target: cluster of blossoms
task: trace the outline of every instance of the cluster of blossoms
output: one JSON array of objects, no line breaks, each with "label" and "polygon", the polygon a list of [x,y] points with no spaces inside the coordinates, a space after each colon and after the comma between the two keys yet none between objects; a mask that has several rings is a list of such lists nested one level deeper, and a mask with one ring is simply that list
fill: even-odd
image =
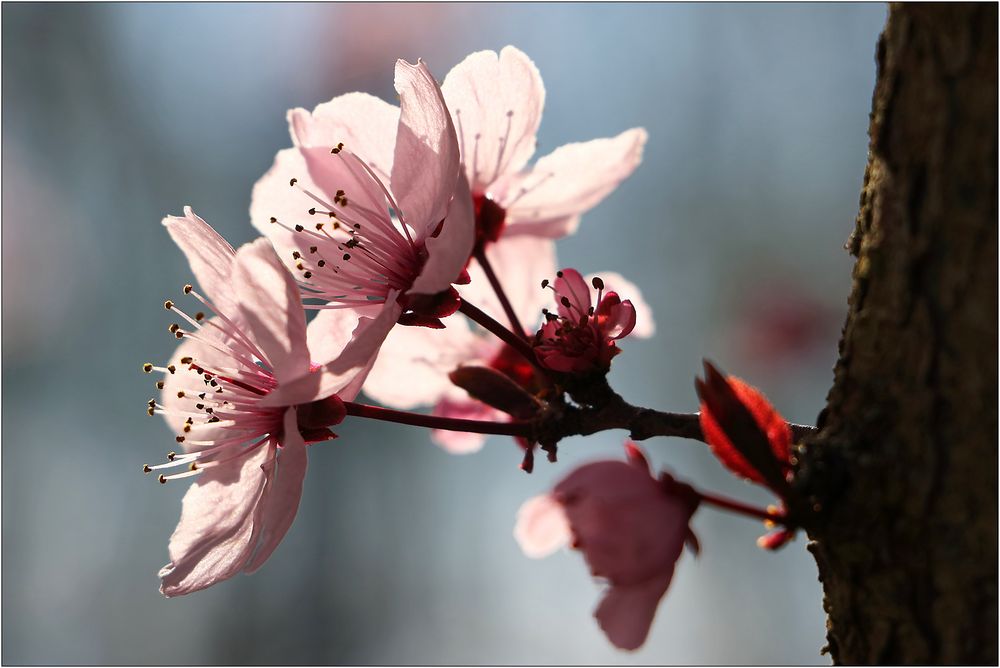
[{"label": "cluster of blossoms", "polygon": [[[160,572],[164,596],[184,595],[261,566],[286,534],[298,509],[306,471],[308,446],[335,438],[332,429],[346,419],[373,418],[429,427],[433,441],[453,453],[479,450],[487,434],[510,434],[521,448],[521,467],[530,472],[538,446],[554,461],[560,416],[601,407],[583,389],[604,383],[622,338],[654,334],[652,315],[635,286],[613,272],[585,278],[575,268],[558,269],[553,241],[576,230],[582,217],[638,166],[647,133],[635,128],[610,138],[563,146],[530,165],[544,102],[542,80],[530,59],[514,47],[471,54],[438,84],[424,63],[396,62],[397,107],[361,92],[341,96],[312,110],[292,109],[288,115],[293,147],[281,151],[253,191],[249,216],[263,237],[236,250],[190,209],[163,223],[190,263],[200,290],[186,284],[183,293],[198,303],[192,316],[169,300],[164,306],[179,319],[168,328],[181,342],[167,366],[144,365],[145,372],[163,374],[147,412],[164,416],[179,445],[161,464],[142,467],[163,482],[194,477],[169,546],[170,561]],[[631,649],[641,645],[685,543],[698,547],[689,523],[699,504],[709,503],[783,525],[764,542],[774,548],[794,535],[786,506],[763,512],[698,491],[664,473],[655,478],[638,446],[628,442],[625,461],[595,462],[573,471],[552,493],[524,504],[514,534],[528,556],[542,556],[567,543],[582,551],[594,575],[611,584],[595,615],[614,645]],[[766,485],[788,502],[791,433],[787,424],[754,389],[707,366],[699,431],[724,463],[739,475]],[[384,408],[354,402],[362,390]],[[423,405],[430,413],[405,412]]]}]

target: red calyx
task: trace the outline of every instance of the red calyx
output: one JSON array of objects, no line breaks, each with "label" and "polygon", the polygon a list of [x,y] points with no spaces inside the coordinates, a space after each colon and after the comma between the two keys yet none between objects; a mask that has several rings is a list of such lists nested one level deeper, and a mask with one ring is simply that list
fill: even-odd
[{"label": "red calyx", "polygon": [[433,295],[405,295],[400,299],[405,311],[397,320],[398,324],[408,326],[420,326],[438,329],[445,328],[440,319],[449,316],[457,311],[461,303],[459,294],[453,286]]},{"label": "red calyx", "polygon": [[485,195],[473,195],[476,227],[476,237],[475,248],[483,248],[489,242],[496,242],[500,237],[505,226],[506,210],[491,199]]}]

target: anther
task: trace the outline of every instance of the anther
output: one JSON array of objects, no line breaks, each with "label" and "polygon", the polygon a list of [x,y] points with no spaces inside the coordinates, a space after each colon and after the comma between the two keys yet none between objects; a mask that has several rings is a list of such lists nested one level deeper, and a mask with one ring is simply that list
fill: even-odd
[{"label": "anther", "polygon": [[291,178],[288,185],[293,186],[297,183],[297,178]]},{"label": "anther", "polygon": [[179,443],[183,443],[185,441],[185,437],[180,435],[179,435],[175,437],[175,441]]},{"label": "anther", "polygon": [[178,330],[174,332],[175,338],[179,339],[183,338],[184,334],[183,332]]},{"label": "anther", "polygon": [[[315,227],[317,231],[321,231],[323,229],[324,225],[325,224],[321,222],[316,224]],[[336,229],[336,224],[335,227]]]},{"label": "anther", "polygon": [[166,479],[165,475],[161,474],[158,476],[158,480],[161,484],[165,484],[166,483]]},{"label": "anther", "polygon": [[164,382],[162,381],[156,381],[155,385],[156,389],[161,390],[164,388]]},{"label": "anther", "polygon": [[549,280],[547,279],[543,279],[541,282],[541,286],[543,289],[549,286]]},{"label": "anther", "polygon": [[167,454],[168,461],[173,461],[177,457],[177,453],[173,451],[172,451]]},{"label": "anther", "polygon": [[170,310],[173,308],[174,304],[171,300],[166,300],[164,303],[164,307],[166,310]]},{"label": "anther", "polygon": [[196,462],[191,462],[189,469],[191,471],[196,471],[198,468]]},{"label": "anther", "polygon": [[301,225],[297,224],[294,228],[296,232],[302,232],[304,229],[305,228]]},{"label": "anther", "polygon": [[345,253],[343,256],[343,260],[347,261],[350,260],[351,256],[349,253]]},{"label": "anther", "polygon": [[190,364],[193,360],[193,358],[189,356],[186,356],[180,359],[181,364]]},{"label": "anther", "polygon": [[190,433],[192,426],[189,424],[185,424],[183,428],[184,433]]},{"label": "anther", "polygon": [[150,407],[154,407],[156,403],[155,399],[150,399],[149,401],[148,399],[147,405]]},{"label": "anther", "polygon": [[144,363],[142,368],[145,373],[151,373],[153,369],[153,365],[152,364],[147,362],[148,363]]},{"label": "anther", "polygon": [[312,246],[310,246],[309,251],[311,253],[316,253],[318,249],[318,247],[314,245]]},{"label": "anther", "polygon": [[599,290],[603,290],[605,286],[603,280],[599,277],[594,277],[592,280],[592,284],[594,288]]},{"label": "anther", "polygon": [[563,272],[561,271],[557,271],[556,274],[558,278],[562,278],[563,276]]},{"label": "anther", "polygon": [[143,467],[143,473],[148,474],[152,470],[150,466],[148,464],[144,464]]},{"label": "anther", "polygon": [[310,271],[305,271],[303,275],[304,278],[306,279],[310,279],[312,276],[312,272]]},{"label": "anther", "polygon": [[308,209],[308,213],[311,215],[315,215],[316,213],[316,209],[315,207]]},{"label": "anther", "polygon": [[200,312],[196,312],[195,316],[194,316],[196,321],[200,321],[199,322],[205,318],[205,314],[206,313],[198,311]]},{"label": "anther", "polygon": [[299,251],[293,251],[292,254],[293,259],[295,259],[297,260],[301,258],[301,255]]},{"label": "anther", "polygon": [[270,217],[270,223],[274,224],[278,222],[277,221],[276,217]]},{"label": "anther", "polygon": [[561,296],[560,302],[563,306],[568,307],[572,306],[570,301],[567,297],[563,296],[562,298]]},{"label": "anther", "polygon": [[178,391],[177,393],[177,397],[180,398],[184,398],[185,396],[185,392],[183,391]]},{"label": "anther", "polygon": [[168,330],[171,334],[175,333],[180,329],[180,325],[176,323],[172,323],[168,328]]},{"label": "anther", "polygon": [[326,263],[325,260],[320,259],[317,263],[318,266],[322,268],[323,267],[324,267]]},{"label": "anther", "polygon": [[152,407],[148,407],[147,410],[147,414],[152,417],[153,416],[155,415],[155,409]]},{"label": "anther", "polygon": [[183,290],[184,294],[190,294],[193,290],[193,286],[190,284],[186,284],[183,286]]}]

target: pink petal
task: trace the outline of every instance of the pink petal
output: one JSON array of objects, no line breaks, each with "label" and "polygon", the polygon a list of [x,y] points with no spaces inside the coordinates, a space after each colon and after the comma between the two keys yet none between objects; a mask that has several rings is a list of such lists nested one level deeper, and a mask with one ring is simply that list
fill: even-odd
[{"label": "pink petal", "polygon": [[263,353],[279,385],[306,374],[309,369],[309,353],[307,348],[305,318],[298,287],[290,274],[281,263],[267,238],[260,238],[238,250],[234,274],[230,279],[234,283],[242,319],[247,323],[254,341]]},{"label": "pink petal", "polygon": [[428,257],[419,275],[407,293],[413,294],[425,294],[432,295],[447,289],[457,278],[467,263],[472,250],[475,234],[475,222],[472,198],[464,174],[459,174],[454,191],[454,198],[451,202],[439,234],[434,237],[426,237],[425,244]]},{"label": "pink petal", "polygon": [[646,639],[660,600],[668,588],[672,577],[673,567],[669,572],[641,583],[626,586],[616,585],[609,588],[595,611],[594,615],[609,640],[619,649],[630,650],[638,649]]},{"label": "pink petal", "polygon": [[261,567],[283,538],[294,520],[300,501],[307,464],[306,444],[298,430],[296,408],[289,408],[284,414],[283,434],[280,440],[277,457],[268,461],[265,465],[270,482],[261,501],[263,511],[260,518],[261,530],[255,553],[245,568],[246,573],[252,573]]},{"label": "pink petal", "polygon": [[[273,165],[255,184],[253,188],[250,209],[251,222],[257,230],[271,240],[281,259],[294,272],[296,260],[292,258],[292,252],[299,249],[300,242],[294,233],[277,224],[270,223],[272,217],[289,227],[299,224],[315,223],[315,218],[308,215],[308,209],[315,205],[300,190],[289,185],[291,179],[295,177],[302,188],[315,192],[323,192],[312,180],[304,155],[296,148],[281,150],[276,154]],[[311,220],[303,222],[303,217]]]},{"label": "pink petal", "polygon": [[448,73],[441,88],[458,131],[466,173],[475,192],[484,194],[499,176],[519,171],[534,153],[537,133],[544,104],[545,92],[540,75],[534,64],[524,53],[512,46],[507,46],[498,55],[492,51],[481,51],[468,56]]},{"label": "pink petal", "polygon": [[643,582],[671,571],[682,550],[693,508],[683,500],[666,494],[662,488],[650,475],[631,464],[621,461],[602,461],[585,465],[575,470],[554,489],[554,496],[563,503],[574,534],[593,574],[607,579],[618,586]]},{"label": "pink petal", "polygon": [[258,447],[256,451],[239,460],[205,470],[184,496],[180,521],[170,540],[169,549],[171,562],[161,569],[161,593],[168,597],[182,595],[208,587],[240,572],[252,554],[256,539],[255,530],[260,512],[258,504],[267,482],[268,474],[262,469],[274,455],[276,448],[271,442]]},{"label": "pink petal", "polygon": [[391,187],[408,225],[415,229],[418,240],[429,236],[448,212],[448,205],[454,192],[460,164],[458,144],[451,118],[438,85],[424,63],[419,60],[416,66],[399,59],[395,71],[395,86],[400,98],[400,114],[391,179]]},{"label": "pink petal", "polygon": [[645,301],[638,287],[616,272],[605,271],[595,274],[591,274],[586,277],[588,284],[595,276],[601,278],[605,285],[605,292],[615,292],[623,299],[631,302],[635,312],[636,320],[631,335],[641,338],[651,338],[655,332],[655,324],[651,307]]},{"label": "pink petal", "polygon": [[[508,421],[510,417],[480,402],[465,398],[457,398],[445,397],[435,405],[432,414],[436,416],[465,419],[497,421]],[[483,434],[442,430],[436,430],[431,431],[431,440],[451,454],[469,454],[479,451],[485,442],[486,438]]]},{"label": "pink petal", "polygon": [[350,341],[339,356],[319,369],[279,386],[262,399],[259,405],[263,407],[295,405],[307,403],[336,394],[344,401],[352,401],[359,391],[374,363],[380,347],[389,331],[393,328],[402,310],[396,299],[398,293],[392,292],[376,318],[361,317]]},{"label": "pink petal", "polygon": [[[554,242],[526,236],[502,237],[497,243],[489,244],[485,250],[489,261],[523,326],[533,333],[542,319],[541,310],[552,305],[552,292],[540,286],[542,279],[552,280],[557,268]],[[506,317],[485,275],[476,261],[469,265],[471,284],[458,288],[461,295],[499,321],[506,323]]]},{"label": "pink petal", "polygon": [[320,147],[329,149],[343,143],[345,147],[357,155],[382,179],[388,184],[391,173],[399,113],[399,108],[367,93],[356,92],[342,95],[317,106],[311,113],[301,107],[288,111],[289,126],[293,141],[297,147]]},{"label": "pink petal", "polygon": [[508,184],[505,202],[509,229],[512,234],[517,225],[529,223],[567,228],[567,219],[582,213],[596,205],[630,175],[641,161],[643,147],[647,137],[645,130],[635,127],[614,137],[564,145],[538,161],[531,170],[518,177],[516,183]]},{"label": "pink petal", "polygon": [[[483,356],[490,347],[459,318],[451,318],[444,329],[432,329],[421,327],[396,327],[390,332],[364,385],[364,393],[386,406],[407,410],[418,406],[434,404],[453,388],[447,374],[462,364],[474,361],[484,361]],[[407,382],[400,382],[403,377]]]},{"label": "pink petal", "polygon": [[312,366],[323,366],[340,356],[351,340],[362,316],[373,320],[381,313],[383,305],[378,302],[373,305],[354,309],[341,308],[320,310],[307,327],[307,342]]},{"label": "pink petal", "polygon": [[589,310],[592,305],[591,285],[583,279],[579,272],[571,268],[561,270],[562,275],[556,278],[554,286],[557,293],[568,300],[568,305],[560,300],[558,304],[558,311],[561,317],[566,318],[573,322],[578,322],[582,316],[589,316]]},{"label": "pink petal", "polygon": [[534,497],[524,502],[518,511],[514,532],[514,536],[525,555],[531,558],[542,558],[548,556],[569,543],[572,537],[570,527],[562,505],[551,495],[547,494]]},{"label": "pink petal", "polygon": [[601,302],[597,307],[595,316],[603,337],[610,340],[616,340],[628,336],[634,328],[636,321],[636,311],[629,300],[621,301],[616,292],[606,292]]},{"label": "pink petal", "polygon": [[235,252],[231,245],[200,217],[194,214],[190,206],[185,206],[183,217],[167,216],[162,221],[171,237],[184,253],[203,293],[217,307],[229,316],[234,313],[234,299],[231,275]]}]

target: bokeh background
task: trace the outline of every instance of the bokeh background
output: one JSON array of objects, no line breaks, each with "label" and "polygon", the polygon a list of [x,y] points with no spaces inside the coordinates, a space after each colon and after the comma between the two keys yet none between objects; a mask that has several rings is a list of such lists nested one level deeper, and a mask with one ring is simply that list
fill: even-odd
[{"label": "bokeh background", "polygon": [[[184,261],[158,221],[189,203],[236,246],[255,237],[246,215],[251,187],[288,140],[284,111],[359,89],[393,100],[392,62],[423,57],[440,79],[469,52],[515,44],[537,61],[548,92],[538,151],[643,125],[650,134],[643,165],[619,190],[589,214],[577,235],[560,243],[560,260],[584,271],[618,270],[639,284],[654,308],[659,332],[651,341],[627,341],[611,375],[614,386],[635,404],[694,411],[693,381],[703,355],[760,386],[791,421],[813,422],[824,403],[849,288],[850,259],[842,248],[852,229],[865,162],[876,40],[886,12],[881,4],[764,5],[380,4],[375,5],[167,4],[40,5],[2,5],[2,380],[3,663],[353,663],[823,663],[824,618],[815,567],[801,537],[776,555],[755,548],[761,525],[703,508],[694,519],[704,554],[683,556],[645,647],[632,654],[613,650],[590,615],[600,595],[579,554],[566,551],[539,562],[522,557],[511,535],[516,509],[583,460],[620,455],[622,432],[565,441],[558,466],[541,463],[531,477],[518,470],[519,450],[499,436],[472,456],[447,456],[416,429],[369,423],[343,425],[340,439],[313,449],[301,511],[287,538],[261,571],[181,599],[162,599],[156,581],[186,484],[159,485],[138,471],[171,447],[171,433],[144,410],[153,388],[140,363],[167,360],[174,344],[161,303],[191,279]],[[764,504],[768,496],[730,477],[699,443],[661,438],[646,444],[654,462],[706,487]]]}]

